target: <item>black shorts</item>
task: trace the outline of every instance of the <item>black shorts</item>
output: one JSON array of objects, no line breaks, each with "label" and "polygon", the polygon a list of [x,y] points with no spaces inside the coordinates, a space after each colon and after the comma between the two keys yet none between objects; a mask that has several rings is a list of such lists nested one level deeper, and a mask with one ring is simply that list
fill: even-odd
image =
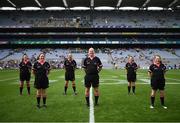
[{"label": "black shorts", "polygon": [[68,81],[74,81],[75,79],[75,74],[74,73],[70,73],[66,72],[65,75],[65,80]]},{"label": "black shorts", "polygon": [[85,87],[86,87],[90,88],[92,86],[94,88],[99,86],[99,75],[85,75],[84,79],[85,81]]},{"label": "black shorts", "polygon": [[47,76],[35,76],[34,88],[35,87],[37,89],[45,89],[49,87],[49,80]]},{"label": "black shorts", "polygon": [[165,84],[165,79],[155,80],[156,79],[151,79],[151,86],[153,90],[164,90]]},{"label": "black shorts", "polygon": [[127,74],[127,81],[130,82],[136,82],[136,74],[132,74],[132,75]]},{"label": "black shorts", "polygon": [[20,81],[30,81],[30,76],[31,76],[30,72],[28,75],[28,73],[26,74],[20,73]]}]

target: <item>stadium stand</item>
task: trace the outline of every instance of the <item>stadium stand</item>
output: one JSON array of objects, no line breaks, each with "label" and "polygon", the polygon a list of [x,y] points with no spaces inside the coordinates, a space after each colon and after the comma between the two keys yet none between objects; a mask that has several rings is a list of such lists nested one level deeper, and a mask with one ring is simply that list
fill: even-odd
[{"label": "stadium stand", "polygon": [[180,16],[179,12],[165,11],[154,11],[156,12],[150,11],[97,11],[92,12],[86,11],[37,11],[33,12],[33,11],[29,12],[25,11],[0,11],[0,26],[3,27],[83,27],[104,28],[179,28],[180,26]]},{"label": "stadium stand", "polygon": [[[97,49],[96,54],[98,57],[102,58],[102,61],[104,68],[114,68],[116,64],[118,68],[124,68],[125,64],[127,61],[128,56],[133,56],[139,67],[143,69],[147,69],[152,62],[152,60],[153,56],[158,54],[158,55],[162,56],[163,60],[163,61],[169,69],[174,68],[174,65],[179,66],[180,64],[180,50],[178,49],[173,49],[175,50],[169,49],[142,49],[138,48],[128,49],[123,48],[121,49],[111,49],[105,48],[107,49]],[[53,68],[63,68],[63,64],[64,60],[68,53],[72,53],[74,58],[77,62],[78,66],[78,68],[81,68],[81,65],[83,60],[87,55],[87,51],[84,49],[79,48],[65,49],[55,49],[48,48],[44,49],[4,49],[0,50],[1,53],[7,53],[3,55],[2,56],[0,62],[0,67],[5,68],[17,68],[23,54],[27,54],[32,62],[35,62],[38,54],[43,51],[46,55],[47,60],[50,62]]]}]

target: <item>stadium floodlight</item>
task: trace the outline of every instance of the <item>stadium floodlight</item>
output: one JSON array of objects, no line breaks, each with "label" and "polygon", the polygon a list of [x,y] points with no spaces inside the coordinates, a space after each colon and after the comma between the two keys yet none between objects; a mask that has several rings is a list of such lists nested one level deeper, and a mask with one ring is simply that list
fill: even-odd
[{"label": "stadium floodlight", "polygon": [[35,0],[35,1],[38,5],[39,7],[43,7],[42,6],[38,0]]},{"label": "stadium floodlight", "polygon": [[90,8],[88,7],[74,7],[70,8],[70,10],[90,10]]},{"label": "stadium floodlight", "polygon": [[148,7],[147,10],[163,10],[163,8],[161,7]]},{"label": "stadium floodlight", "polygon": [[120,7],[119,10],[139,10],[139,8],[137,7]]},{"label": "stadium floodlight", "polygon": [[98,10],[114,10],[115,8],[114,7],[102,6],[100,7],[96,7],[93,9]]},{"label": "stadium floodlight", "polygon": [[11,0],[7,0],[12,6],[16,7],[16,6]]},{"label": "stadium floodlight", "polygon": [[142,7],[146,7],[146,6],[150,1],[151,0],[146,0]]},{"label": "stadium floodlight", "polygon": [[65,8],[63,7],[48,7],[44,9],[47,10],[54,11],[59,10],[65,10]]},{"label": "stadium floodlight", "polygon": [[90,6],[93,7],[94,7],[94,0],[91,0]]},{"label": "stadium floodlight", "polygon": [[1,7],[0,10],[16,10],[16,8],[12,7]]},{"label": "stadium floodlight", "polygon": [[121,7],[120,6],[122,2],[122,0],[118,0],[117,7]]},{"label": "stadium floodlight", "polygon": [[21,10],[25,10],[29,11],[34,10],[41,10],[41,8],[37,7],[22,7]]},{"label": "stadium floodlight", "polygon": [[168,6],[168,7],[172,7],[177,1],[178,3],[178,0],[175,0],[171,2]]},{"label": "stadium floodlight", "polygon": [[63,0],[64,6],[67,7],[68,7],[67,1],[65,0]]}]

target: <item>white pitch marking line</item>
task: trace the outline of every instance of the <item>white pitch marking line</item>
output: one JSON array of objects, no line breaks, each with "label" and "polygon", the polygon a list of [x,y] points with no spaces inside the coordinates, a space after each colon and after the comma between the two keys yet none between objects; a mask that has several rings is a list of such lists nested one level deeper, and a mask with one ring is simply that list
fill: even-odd
[{"label": "white pitch marking line", "polygon": [[92,92],[93,94],[92,90],[92,86],[90,89],[90,102],[89,115],[89,123],[94,123],[95,122],[94,113],[94,108],[93,98],[92,94],[93,96]]},{"label": "white pitch marking line", "polygon": [[[122,84],[120,85],[125,84],[127,83],[119,83],[115,82],[117,83],[101,83],[101,85],[117,85]],[[180,83],[174,83],[176,82],[172,83],[166,83],[166,85],[180,85]],[[138,85],[150,85],[150,83],[135,83]]]},{"label": "white pitch marking line", "polygon": [[13,78],[11,78],[0,80],[0,82],[3,81],[7,81],[17,79],[19,78],[15,77]]},{"label": "white pitch marking line", "polygon": [[166,77],[166,79],[177,81],[179,81],[180,83],[180,80],[178,79],[177,79]]}]

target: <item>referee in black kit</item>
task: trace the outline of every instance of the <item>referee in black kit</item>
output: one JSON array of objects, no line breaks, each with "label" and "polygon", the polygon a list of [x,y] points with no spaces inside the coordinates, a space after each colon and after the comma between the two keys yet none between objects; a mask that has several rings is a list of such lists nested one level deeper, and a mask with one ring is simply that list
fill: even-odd
[{"label": "referee in black kit", "polygon": [[23,88],[24,82],[25,81],[26,81],[28,93],[29,96],[30,94],[30,83],[31,73],[32,65],[30,61],[29,60],[28,56],[25,54],[24,54],[22,58],[22,60],[19,65],[20,73],[20,95],[22,95]]},{"label": "referee in black kit", "polygon": [[67,94],[67,90],[69,81],[72,81],[72,86],[74,93],[74,95],[77,95],[75,81],[75,70],[77,66],[76,62],[73,58],[72,54],[68,54],[68,58],[66,59],[64,63],[65,75],[65,80],[64,93],[62,94],[66,95]]},{"label": "referee in black kit", "polygon": [[89,96],[91,85],[94,89],[95,103],[95,105],[98,105],[99,91],[98,89],[99,85],[99,77],[98,73],[99,73],[102,67],[102,64],[99,58],[95,56],[95,52],[93,48],[90,48],[88,52],[88,57],[84,59],[83,67],[85,70],[86,76],[85,74],[84,80],[85,78],[85,88],[86,86],[85,92],[86,100],[88,108],[90,104],[89,101]]},{"label": "referee in black kit", "polygon": [[149,67],[149,71],[148,72],[151,79],[151,89],[152,87],[151,96],[151,103],[150,108],[153,109],[154,107],[155,98],[157,90],[159,90],[160,94],[160,98],[162,107],[165,109],[167,109],[167,108],[164,103],[164,99],[165,93],[164,91],[165,87],[165,80],[166,66],[162,63],[161,58],[159,55],[157,55],[154,57],[153,64]]},{"label": "referee in black kit", "polygon": [[129,56],[128,60],[128,64],[127,62],[125,67],[127,71],[127,75],[128,85],[128,94],[130,94],[131,88],[132,87],[133,94],[135,94],[135,88],[136,76],[136,72],[138,68],[137,64],[134,62],[134,58],[131,56]]}]

